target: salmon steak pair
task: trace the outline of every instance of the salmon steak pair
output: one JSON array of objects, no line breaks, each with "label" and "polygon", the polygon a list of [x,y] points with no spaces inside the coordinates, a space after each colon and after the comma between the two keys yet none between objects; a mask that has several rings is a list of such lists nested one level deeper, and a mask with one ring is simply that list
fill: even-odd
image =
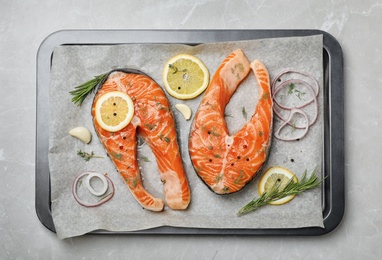
[{"label": "salmon steak pair", "polygon": [[[254,177],[266,160],[270,145],[272,128],[272,101],[268,71],[260,61],[249,62],[241,50],[235,50],[221,64],[212,78],[194,118],[189,135],[189,154],[196,173],[201,179],[215,194],[227,194],[239,191]],[[183,165],[178,143],[175,122],[170,103],[162,89],[153,79],[140,71],[127,69],[111,71],[105,81],[101,83],[94,98],[92,109],[92,113],[95,130],[102,144],[123,180],[136,200],[143,208],[153,211],[162,211],[165,205],[164,200],[155,197],[146,190],[143,185],[137,158],[137,138],[138,132],[152,150],[157,162],[159,173],[163,184],[166,204],[171,209],[180,210],[188,208],[191,198],[191,191]],[[224,116],[225,107],[238,86],[248,75],[251,69],[254,73],[259,87],[259,97],[253,102],[258,102],[254,114],[239,132],[229,136]],[[124,128],[116,132],[111,133],[101,128],[95,117],[95,104],[100,97],[110,91],[123,91],[132,98],[134,105],[134,115],[132,121]]]}]

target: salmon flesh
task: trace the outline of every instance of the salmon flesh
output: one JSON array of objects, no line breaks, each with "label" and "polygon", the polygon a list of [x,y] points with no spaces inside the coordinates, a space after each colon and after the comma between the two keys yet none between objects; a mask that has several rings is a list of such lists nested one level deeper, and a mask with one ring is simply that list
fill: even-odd
[{"label": "salmon flesh", "polygon": [[[163,199],[155,197],[146,190],[143,185],[137,159],[137,136],[138,132],[143,138],[152,150],[156,158],[161,180],[163,182],[165,198],[167,206],[172,209],[186,209],[190,202],[191,194],[178,146],[177,136],[174,119],[170,104],[162,89],[153,79],[139,71],[126,69],[119,69],[111,72],[105,81],[101,82],[94,99],[92,107],[92,113],[94,126],[97,134],[102,144],[123,180],[138,203],[144,208],[151,211],[161,211],[165,208]],[[119,131],[112,133],[101,128],[95,117],[95,106],[98,99],[103,95],[111,91],[119,91],[127,93],[133,101],[134,105],[135,113],[131,122],[124,128]]]},{"label": "salmon flesh", "polygon": [[[197,174],[210,189],[217,194],[227,194],[239,191],[254,177],[266,160],[271,141],[272,131],[273,112],[272,108],[273,104],[271,95],[269,74],[263,63],[258,60],[249,63],[243,52],[239,49],[227,56],[215,73],[207,89],[196,114],[191,127],[189,142],[189,151],[192,163]],[[252,69],[255,76],[260,90],[254,114],[239,131],[232,135],[229,135],[224,115],[225,107],[239,85],[247,76]]]}]

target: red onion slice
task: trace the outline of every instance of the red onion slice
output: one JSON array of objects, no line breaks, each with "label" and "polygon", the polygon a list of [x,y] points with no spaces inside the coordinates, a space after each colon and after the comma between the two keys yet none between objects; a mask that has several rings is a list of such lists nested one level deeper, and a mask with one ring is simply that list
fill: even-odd
[{"label": "red onion slice", "polygon": [[[280,133],[281,129],[287,124],[295,128],[300,129],[304,129],[302,136],[291,139],[294,140],[304,137],[310,126],[311,126],[315,123],[318,117],[318,100],[317,100],[320,88],[318,81],[314,77],[307,73],[290,69],[280,72],[274,79],[271,84],[272,92],[274,103],[274,107],[273,109],[276,116],[283,122],[281,126],[276,133],[278,139],[282,140],[291,141],[289,138],[281,138]],[[300,84],[307,89],[308,89],[312,98],[306,101],[301,104],[294,106],[289,106],[281,104],[276,98],[276,94],[283,88],[293,83]],[[297,113],[298,113],[304,116],[306,120],[307,124],[301,125],[293,125],[291,122],[292,116]],[[313,103],[314,104],[315,110],[314,115],[310,121],[307,115],[302,109]],[[292,78],[289,75],[289,79],[282,82],[281,77],[287,74],[297,74],[302,75],[304,79]],[[290,111],[288,119],[278,110]],[[314,81],[314,84],[310,84],[310,82]]]},{"label": "red onion slice", "polygon": [[[108,188],[108,182],[105,176],[99,173],[95,172],[90,172],[92,173],[89,173],[85,181],[85,183],[88,189],[93,195],[97,196],[101,196],[105,194]],[[98,178],[102,181],[103,185],[102,189],[99,191],[98,192],[94,190],[90,183],[90,182],[92,178]]]},{"label": "red onion slice", "polygon": [[81,205],[85,207],[96,207],[101,205],[110,200],[114,195],[115,190],[114,185],[112,181],[108,176],[107,174],[104,174],[104,176],[110,184],[111,189],[110,193],[103,198],[97,203],[94,203],[92,204],[84,202],[78,197],[77,192],[77,184],[81,178],[82,179],[84,176],[95,173],[94,171],[86,171],[88,172],[84,172],[78,175],[75,179],[72,186],[72,193],[74,197],[75,200]]},{"label": "red onion slice", "polygon": [[[301,81],[299,80],[289,80],[284,82],[274,89],[273,98],[275,104],[281,108],[285,110],[300,109],[305,107],[311,103],[313,102],[315,106],[315,112],[314,117],[310,120],[308,120],[309,124],[309,126],[313,125],[316,121],[318,117],[318,105],[317,98],[315,94],[314,90],[311,85],[306,83],[305,87],[309,90],[313,97],[312,99],[307,101],[301,105],[296,107],[289,107],[281,105],[276,99],[276,95],[283,87],[287,86],[292,83],[299,82]],[[283,121],[289,121],[276,109],[273,110],[277,117],[278,117]],[[298,125],[293,127],[300,129],[304,129],[306,127],[304,126],[300,126]]]},{"label": "red onion slice", "polygon": [[[292,109],[290,114],[286,121],[285,120],[283,124],[279,125],[281,126],[275,131],[274,135],[277,139],[287,141],[292,141],[303,138],[307,133],[309,129],[310,126],[308,122],[309,122],[308,116],[307,115],[303,110],[299,109],[295,108],[297,109]],[[307,122],[303,132],[300,135],[292,137],[285,137],[280,135],[280,131],[287,125],[291,123],[290,122],[295,114],[299,114],[303,115],[306,121]]]},{"label": "red onion slice", "polygon": [[286,74],[294,73],[297,74],[302,75],[309,78],[315,83],[315,87],[314,91],[316,96],[318,96],[320,87],[318,81],[311,75],[307,73],[295,70],[289,69],[283,71],[276,76],[272,82],[271,87],[272,85],[272,92],[276,86],[277,83],[281,77],[282,76]]},{"label": "red onion slice", "polygon": [[[274,102],[280,107],[284,109],[289,110],[293,108],[302,108],[308,105],[313,102],[317,99],[317,97],[312,86],[308,83],[302,80],[298,79],[292,79],[282,82],[281,84],[274,88],[273,92]],[[306,87],[310,92],[312,94],[312,98],[310,100],[306,101],[302,104],[300,106],[290,107],[280,104],[280,103],[276,98],[276,94],[284,87],[295,83],[299,83]]]}]

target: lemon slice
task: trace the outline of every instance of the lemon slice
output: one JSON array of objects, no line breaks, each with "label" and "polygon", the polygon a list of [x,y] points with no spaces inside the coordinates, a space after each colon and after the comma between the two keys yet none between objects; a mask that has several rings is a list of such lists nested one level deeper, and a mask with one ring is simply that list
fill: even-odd
[{"label": "lemon slice", "polygon": [[[293,181],[297,183],[298,181],[297,177],[291,172],[283,167],[276,166],[268,169],[262,177],[259,183],[258,190],[259,195],[260,195],[265,192],[277,187],[280,191],[284,189],[292,177]],[[279,205],[287,203],[295,197],[295,195],[290,195],[283,198],[269,203],[270,204],[275,205]]]},{"label": "lemon slice", "polygon": [[170,95],[176,98],[181,99],[191,99],[196,97],[202,93],[207,87],[209,83],[209,72],[207,68],[200,59],[194,56],[186,54],[180,54],[173,57],[167,61],[164,67],[163,74],[163,81],[165,88]]},{"label": "lemon slice", "polygon": [[126,93],[118,91],[113,91],[105,94],[100,97],[97,101],[95,108],[95,113],[96,119],[100,126],[104,129],[111,132],[115,132],[120,130],[129,124],[134,114],[134,105],[132,100]]}]

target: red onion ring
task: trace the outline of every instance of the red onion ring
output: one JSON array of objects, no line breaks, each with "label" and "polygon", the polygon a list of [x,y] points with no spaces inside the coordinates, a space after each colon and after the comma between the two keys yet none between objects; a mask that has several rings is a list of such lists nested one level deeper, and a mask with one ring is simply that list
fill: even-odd
[{"label": "red onion ring", "polygon": [[109,183],[111,184],[111,193],[110,193],[100,201],[97,203],[91,204],[84,202],[78,197],[77,192],[77,184],[80,179],[84,176],[85,176],[95,172],[93,171],[86,171],[88,172],[84,172],[78,175],[73,182],[72,189],[72,193],[74,197],[75,200],[81,205],[85,207],[96,207],[101,205],[110,200],[114,195],[115,190],[114,185],[112,181],[108,176],[106,173],[104,175]]},{"label": "red onion ring", "polygon": [[320,88],[318,81],[311,75],[307,73],[295,70],[289,69],[287,70],[285,70],[278,74],[274,79],[271,84],[273,90],[276,85],[276,84],[280,77],[286,74],[291,73],[299,74],[307,77],[313,80],[315,84],[316,87],[315,92],[314,90],[316,96],[318,96]]},{"label": "red onion ring", "polygon": [[[105,176],[99,173],[95,172],[92,172],[87,175],[85,182],[85,183],[89,191],[94,195],[98,197],[103,195],[107,192],[108,186],[108,182]],[[90,182],[92,178],[97,178],[101,180],[103,184],[103,186],[101,190],[99,191],[95,191],[91,185]]]},{"label": "red onion ring", "polygon": [[[315,101],[316,99],[317,98],[313,88],[310,84],[305,81],[298,79],[290,79],[281,83],[281,84],[274,88],[273,93],[274,91],[274,100],[276,104],[280,107],[284,109],[289,110],[293,108],[302,108]],[[275,96],[284,86],[288,86],[294,83],[300,83],[305,85],[311,92],[312,96],[313,96],[312,99],[307,101],[301,105],[296,107],[288,107],[281,104],[280,103],[276,98]]]},{"label": "red onion ring", "polygon": [[[291,109],[291,112],[287,120],[278,128],[274,134],[274,136],[278,139],[286,141],[291,141],[303,138],[307,133],[309,129],[310,126],[308,122],[309,122],[309,120],[306,113],[302,110],[298,108],[293,108],[295,109]],[[280,134],[281,129],[285,127],[286,125],[290,123],[291,119],[292,119],[294,114],[298,114],[296,113],[303,115],[306,120],[307,123],[304,129],[304,130],[300,136],[295,136],[290,138],[286,137],[282,137]]]},{"label": "red onion ring", "polygon": [[[310,121],[309,126],[313,125],[316,121],[318,117],[318,107],[317,98],[315,95],[314,89],[311,86],[311,85],[303,81],[298,80],[294,79],[295,80],[288,80],[284,82],[275,88],[273,95],[273,99],[275,104],[281,108],[285,110],[300,109],[305,107],[311,103],[314,102],[315,106],[315,114],[312,120]],[[296,107],[289,107],[281,105],[279,103],[276,99],[276,94],[284,87],[292,83],[296,83],[297,82],[301,82],[306,83],[305,87],[307,87],[313,96],[312,100],[307,101],[301,105]],[[289,121],[281,115],[277,110],[278,109],[274,109],[274,112],[278,118],[279,117],[282,121]],[[293,126],[296,128],[300,129],[304,129],[306,127],[297,126]],[[291,125],[290,122],[287,124]]]},{"label": "red onion ring", "polygon": [[[317,100],[320,88],[317,80],[312,76],[310,74],[299,71],[289,69],[281,72],[274,79],[271,84],[272,91],[273,95],[274,105],[275,103],[273,110],[276,116],[283,122],[280,126],[275,132],[275,137],[281,140],[287,141],[291,141],[295,140],[300,139],[305,136],[309,129],[309,127],[315,123],[318,117],[318,102]],[[293,107],[289,107],[281,104],[276,98],[276,94],[284,87],[293,83],[297,83],[301,84],[310,91],[311,96],[312,94],[312,99],[309,100],[298,106]],[[281,137],[280,132],[287,124],[295,128],[300,129],[304,129],[303,133],[299,136],[291,138]],[[301,79],[289,79],[279,84],[276,83],[281,82],[280,78],[284,75],[289,73],[293,73],[302,75],[311,79],[314,83],[315,88],[305,80]],[[291,120],[294,114],[298,113],[303,115],[306,120],[307,124],[303,126],[297,125],[292,125]],[[315,107],[315,113],[314,117],[310,121],[307,115],[302,109],[312,103],[314,103]],[[276,108],[276,106],[284,110],[291,111],[288,117],[289,118],[285,118]]]}]

